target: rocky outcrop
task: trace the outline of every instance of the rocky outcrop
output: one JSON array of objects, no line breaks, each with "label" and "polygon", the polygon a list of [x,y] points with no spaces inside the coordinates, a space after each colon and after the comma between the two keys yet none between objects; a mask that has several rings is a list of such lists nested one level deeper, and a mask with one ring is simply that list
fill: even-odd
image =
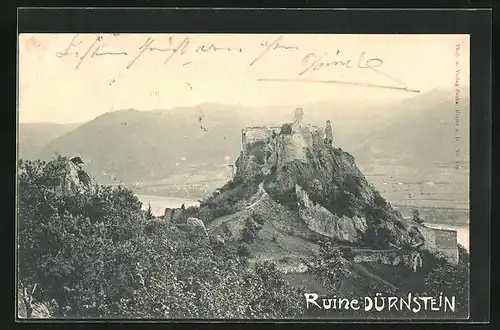
[{"label": "rocky outcrop", "polygon": [[[302,123],[303,111],[296,111],[293,122],[284,124],[278,127],[250,127],[242,130],[242,151],[236,162],[236,171],[234,177],[214,195],[201,203],[201,214],[208,215],[207,219],[224,227],[233,234],[241,226],[242,218],[229,216],[243,210],[246,205],[254,205],[259,196],[263,198],[256,210],[264,210],[263,205],[275,203],[295,214],[291,219],[297,218],[311,233],[337,240],[382,249],[392,246],[410,246],[423,241],[422,233],[411,230],[411,224],[382,197],[369,183],[358,168],[352,155],[335,146],[329,121],[324,129]],[[286,221],[284,217],[271,215],[270,209],[261,215],[265,218]],[[315,237],[302,229],[298,230],[290,229],[291,235],[297,235],[297,231],[302,232],[304,236]],[[277,221],[273,221],[274,226],[281,226]],[[293,224],[297,228],[301,228],[301,224]]]},{"label": "rocky outcrop", "polygon": [[34,301],[32,294],[24,286],[20,285],[18,290],[17,297],[17,314],[18,318],[23,319],[44,319],[51,318],[53,314],[53,308],[54,303],[48,303],[44,302]]},{"label": "rocky outcrop", "polygon": [[196,231],[202,233],[206,236],[208,236],[208,233],[203,221],[197,218],[191,217],[189,217],[186,222],[186,223],[191,230]]},{"label": "rocky outcrop", "polygon": [[88,193],[94,193],[98,190],[98,185],[95,179],[90,174],[85,171],[81,162],[75,162],[64,157],[60,157],[50,162],[45,166],[44,171],[45,176],[51,180],[53,185],[63,194]]}]

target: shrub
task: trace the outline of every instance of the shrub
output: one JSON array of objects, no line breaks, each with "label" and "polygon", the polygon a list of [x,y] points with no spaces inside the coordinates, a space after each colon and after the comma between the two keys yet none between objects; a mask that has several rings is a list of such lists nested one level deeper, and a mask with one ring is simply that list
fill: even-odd
[{"label": "shrub", "polygon": [[459,263],[465,265],[469,265],[470,260],[468,251],[465,248],[465,247],[460,244],[458,244],[457,249],[458,247],[459,259]]},{"label": "shrub", "polygon": [[381,195],[378,191],[375,190],[374,193],[374,202],[375,206],[382,208],[384,208],[387,206],[387,202],[386,201]]},{"label": "shrub", "polygon": [[420,224],[424,223],[424,220],[421,218],[420,213],[416,208],[414,211],[413,209],[413,213],[412,220],[417,223]]},{"label": "shrub", "polygon": [[146,212],[146,219],[153,219],[154,217],[153,213],[152,212],[151,204],[149,202],[148,204],[148,208]]},{"label": "shrub", "polygon": [[[197,239],[160,221],[146,221],[139,202],[132,192],[124,188],[101,187],[98,193],[69,196],[60,195],[44,182],[43,162],[22,162],[20,166],[18,232],[19,236],[18,263],[19,284],[33,294],[35,300],[44,301],[56,300],[58,308],[54,317],[197,318],[267,318],[292,317],[302,313],[298,306],[303,297],[286,283],[278,272],[269,264],[254,270],[240,261],[231,248],[212,240]],[[239,256],[249,257],[247,246],[240,245],[238,251]]]},{"label": "shrub", "polygon": [[238,245],[237,250],[237,255],[243,258],[247,258],[251,256],[251,253],[246,245]]},{"label": "shrub", "polygon": [[255,224],[251,217],[249,217],[245,219],[245,225],[242,231],[241,235],[241,239],[243,242],[250,243],[254,241],[257,237],[257,235],[261,227]]},{"label": "shrub", "polygon": [[356,255],[356,253],[352,248],[348,247],[344,247],[340,249],[341,252],[343,257],[348,260],[353,260]]},{"label": "shrub", "polygon": [[292,125],[288,123],[286,123],[282,125],[281,130],[281,134],[284,135],[290,135],[292,132]]},{"label": "shrub", "polygon": [[308,261],[308,269],[313,275],[323,282],[323,284],[333,290],[337,290],[342,282],[344,280],[351,274],[351,270],[347,260],[344,257],[339,249],[335,247],[331,241],[327,240],[319,241],[319,253],[311,255]]},{"label": "shrub", "polygon": [[329,195],[327,203],[327,209],[335,213],[336,215],[341,216],[346,215],[347,217],[351,217],[355,216],[354,209],[351,202],[352,196],[348,192],[341,189],[334,191]]},{"label": "shrub", "polygon": [[456,303],[458,311],[462,313],[467,313],[467,309],[469,294],[469,267],[464,264],[453,265],[449,263],[443,263],[435,268],[426,275],[425,280],[425,284],[428,291],[433,294],[438,295],[442,294],[449,297],[454,296],[456,297]]},{"label": "shrub", "polygon": [[247,144],[247,146],[248,154],[253,156],[257,164],[264,164],[266,159],[266,145],[265,141],[258,141],[251,143]]},{"label": "shrub", "polygon": [[265,219],[261,214],[255,213],[252,216],[252,218],[260,225],[264,225],[265,221]]}]

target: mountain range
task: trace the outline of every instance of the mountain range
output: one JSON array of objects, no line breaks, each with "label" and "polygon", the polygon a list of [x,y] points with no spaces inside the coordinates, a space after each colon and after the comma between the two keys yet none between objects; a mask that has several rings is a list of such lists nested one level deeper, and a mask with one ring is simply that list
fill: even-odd
[{"label": "mountain range", "polygon": [[[209,181],[215,171],[228,172],[227,165],[233,163],[241,151],[241,129],[250,126],[275,126],[292,120],[294,107],[250,107],[208,103],[193,107],[184,107],[143,111],[132,109],[109,112],[85,123],[68,125],[39,123],[20,124],[19,135],[19,158],[52,159],[56,153],[69,156],[78,155],[83,159],[87,170],[103,183],[163,182],[168,185],[169,179],[190,173]],[[395,168],[404,168],[394,180],[401,182],[411,182],[417,179],[420,183],[442,179],[444,168],[449,170],[459,163],[462,168],[458,176],[453,176],[465,186],[468,182],[468,93],[463,92],[459,107],[461,114],[459,125],[461,142],[455,143],[456,128],[453,89],[439,89],[399,101],[379,101],[371,103],[361,99],[354,101],[336,101],[296,105],[304,109],[304,122],[323,127],[327,119],[331,121],[334,134],[334,146],[348,150],[354,156],[358,165],[367,176],[384,174],[382,182],[373,182],[377,186],[389,180]],[[457,147],[460,151],[459,155],[454,154]]]},{"label": "mountain range", "polygon": [[43,149],[52,141],[79,126],[79,124],[67,124],[45,123],[21,123],[19,126],[18,138],[19,152],[19,158],[33,159],[39,157]]}]

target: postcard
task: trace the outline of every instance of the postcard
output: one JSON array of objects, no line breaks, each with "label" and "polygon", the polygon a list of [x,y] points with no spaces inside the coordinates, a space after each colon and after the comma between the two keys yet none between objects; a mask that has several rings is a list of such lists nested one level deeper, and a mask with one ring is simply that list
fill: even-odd
[{"label": "postcard", "polygon": [[469,315],[469,112],[470,39],[467,34],[119,34],[20,33],[18,43],[18,130],[17,243],[17,316],[21,319],[253,320],[350,319],[467,319]]}]

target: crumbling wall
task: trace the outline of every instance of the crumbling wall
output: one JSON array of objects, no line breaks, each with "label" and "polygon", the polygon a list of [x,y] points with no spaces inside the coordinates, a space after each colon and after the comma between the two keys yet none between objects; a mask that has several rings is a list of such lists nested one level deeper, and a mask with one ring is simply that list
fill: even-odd
[{"label": "crumbling wall", "polygon": [[271,131],[266,127],[248,127],[242,130],[242,149],[245,154],[246,154],[248,145],[259,141],[266,142],[271,136]]},{"label": "crumbling wall", "polygon": [[314,126],[302,124],[300,122],[291,123],[291,130],[290,134],[281,134],[281,145],[282,153],[280,159],[280,163],[283,164],[296,160],[307,161],[307,148],[312,149],[314,141],[318,139],[319,129]]},{"label": "crumbling wall", "polygon": [[443,257],[450,262],[456,264],[458,263],[458,255],[457,236],[457,232],[452,230],[438,229],[431,228],[423,226],[418,229],[424,238],[424,247],[431,252],[440,254]]}]

